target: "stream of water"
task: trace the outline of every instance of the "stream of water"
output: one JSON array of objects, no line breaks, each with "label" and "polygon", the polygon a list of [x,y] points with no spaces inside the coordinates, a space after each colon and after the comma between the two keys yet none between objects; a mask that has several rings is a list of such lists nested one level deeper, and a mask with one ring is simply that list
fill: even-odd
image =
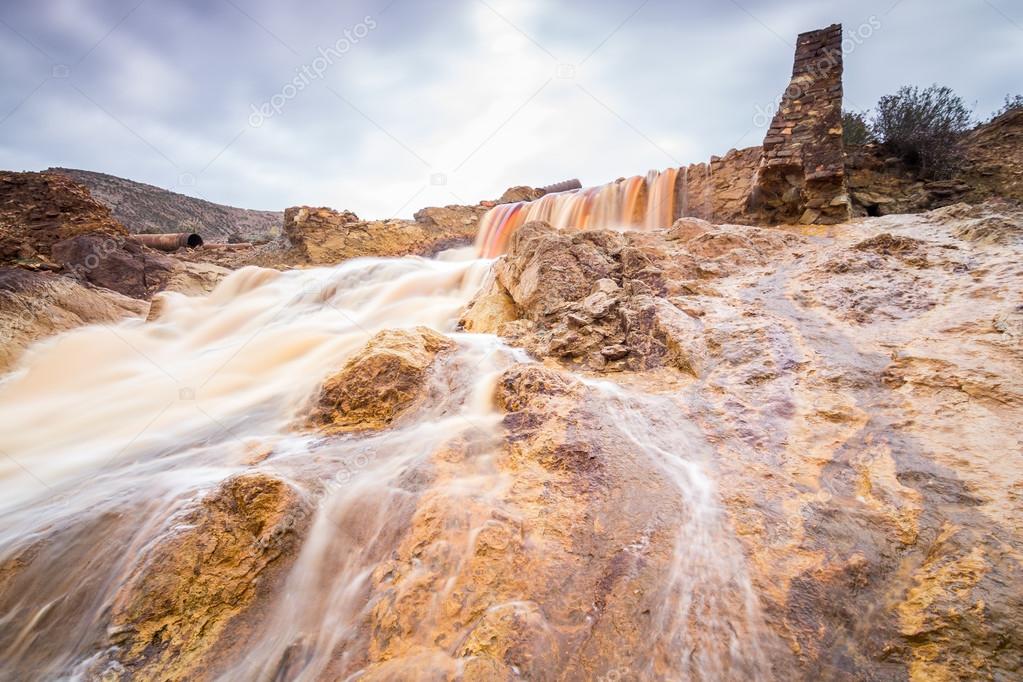
[{"label": "stream of water", "polygon": [[[225,664],[221,680],[319,680],[356,665],[354,642],[368,613],[367,592],[372,571],[395,548],[417,504],[416,492],[406,483],[444,443],[460,436],[472,452],[446,486],[449,492],[499,500],[511,483],[494,462],[502,443],[502,416],[491,404],[495,379],[507,366],[532,360],[493,336],[458,333],[457,317],[486,276],[492,262],[466,250],[434,258],[360,259],[333,267],[283,272],[248,267],[230,275],[207,297],[162,294],[158,318],[87,327],[39,343],[0,384],[0,569],[27,555],[41,571],[21,580],[20,594],[0,594],[0,676],[9,679],[88,679],[105,635],[110,604],[140,555],[185,506],[239,472],[257,469],[285,478],[309,500],[314,512],[296,560],[242,659]],[[724,679],[739,670],[756,679],[765,665],[755,640],[760,619],[741,556],[718,505],[708,457],[692,457],[699,433],[679,421],[673,402],[628,394],[606,382],[591,383],[620,432],[675,484],[687,510],[678,523],[676,558],[664,580],[665,603],[654,636],[677,656],[678,679]],[[438,396],[415,421],[376,434],[331,439],[297,428],[319,386],[378,330],[424,325],[448,335],[458,346],[434,379]],[[615,190],[615,210],[628,210],[636,189],[629,183]]]}]

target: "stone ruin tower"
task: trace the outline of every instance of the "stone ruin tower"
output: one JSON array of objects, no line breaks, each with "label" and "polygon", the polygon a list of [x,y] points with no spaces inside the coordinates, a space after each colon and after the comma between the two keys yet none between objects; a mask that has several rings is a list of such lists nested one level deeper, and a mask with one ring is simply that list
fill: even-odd
[{"label": "stone ruin tower", "polygon": [[769,223],[835,223],[847,220],[851,211],[846,185],[842,129],[843,73],[842,26],[838,24],[826,28],[801,34],[797,41],[792,78],[764,140],[758,168],[747,206],[750,215]]}]

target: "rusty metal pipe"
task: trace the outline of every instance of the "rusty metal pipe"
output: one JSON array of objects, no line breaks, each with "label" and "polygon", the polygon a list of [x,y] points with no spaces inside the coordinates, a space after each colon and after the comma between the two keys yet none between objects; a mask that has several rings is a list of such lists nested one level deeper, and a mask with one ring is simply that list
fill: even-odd
[{"label": "rusty metal pipe", "polygon": [[168,252],[172,252],[180,248],[188,248],[192,249],[197,248],[203,245],[204,241],[198,234],[192,233],[165,233],[163,234],[137,234],[129,236],[132,240],[154,249]]},{"label": "rusty metal pipe", "polygon": [[544,194],[554,193],[581,189],[582,185],[581,181],[577,179],[572,179],[539,188]]}]

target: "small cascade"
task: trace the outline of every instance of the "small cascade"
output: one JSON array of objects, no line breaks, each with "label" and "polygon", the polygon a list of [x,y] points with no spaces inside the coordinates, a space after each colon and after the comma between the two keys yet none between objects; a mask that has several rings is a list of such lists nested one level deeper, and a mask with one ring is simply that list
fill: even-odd
[{"label": "small cascade", "polygon": [[505,252],[511,235],[523,224],[533,221],[544,221],[559,229],[620,229],[637,228],[652,229],[671,226],[676,212],[676,197],[675,186],[680,172],[677,167],[661,171],[651,171],[646,177],[634,176],[601,186],[548,194],[535,201],[499,205],[490,210],[481,220],[477,244],[478,253],[484,257],[495,257]]},{"label": "small cascade", "polygon": [[689,186],[688,167],[681,168],[682,174],[681,188],[680,207],[679,216],[689,216]]}]

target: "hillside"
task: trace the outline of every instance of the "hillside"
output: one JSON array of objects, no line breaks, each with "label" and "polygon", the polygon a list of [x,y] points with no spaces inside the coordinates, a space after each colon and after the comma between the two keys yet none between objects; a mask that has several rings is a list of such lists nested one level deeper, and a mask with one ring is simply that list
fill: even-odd
[{"label": "hillside", "polygon": [[114,217],[125,225],[131,233],[176,232],[190,230],[198,232],[207,240],[225,241],[234,234],[246,241],[260,241],[280,234],[283,212],[250,210],[217,204],[150,185],[102,173],[75,169],[51,168],[50,171],[63,174],[88,188],[96,200],[110,208]]}]

